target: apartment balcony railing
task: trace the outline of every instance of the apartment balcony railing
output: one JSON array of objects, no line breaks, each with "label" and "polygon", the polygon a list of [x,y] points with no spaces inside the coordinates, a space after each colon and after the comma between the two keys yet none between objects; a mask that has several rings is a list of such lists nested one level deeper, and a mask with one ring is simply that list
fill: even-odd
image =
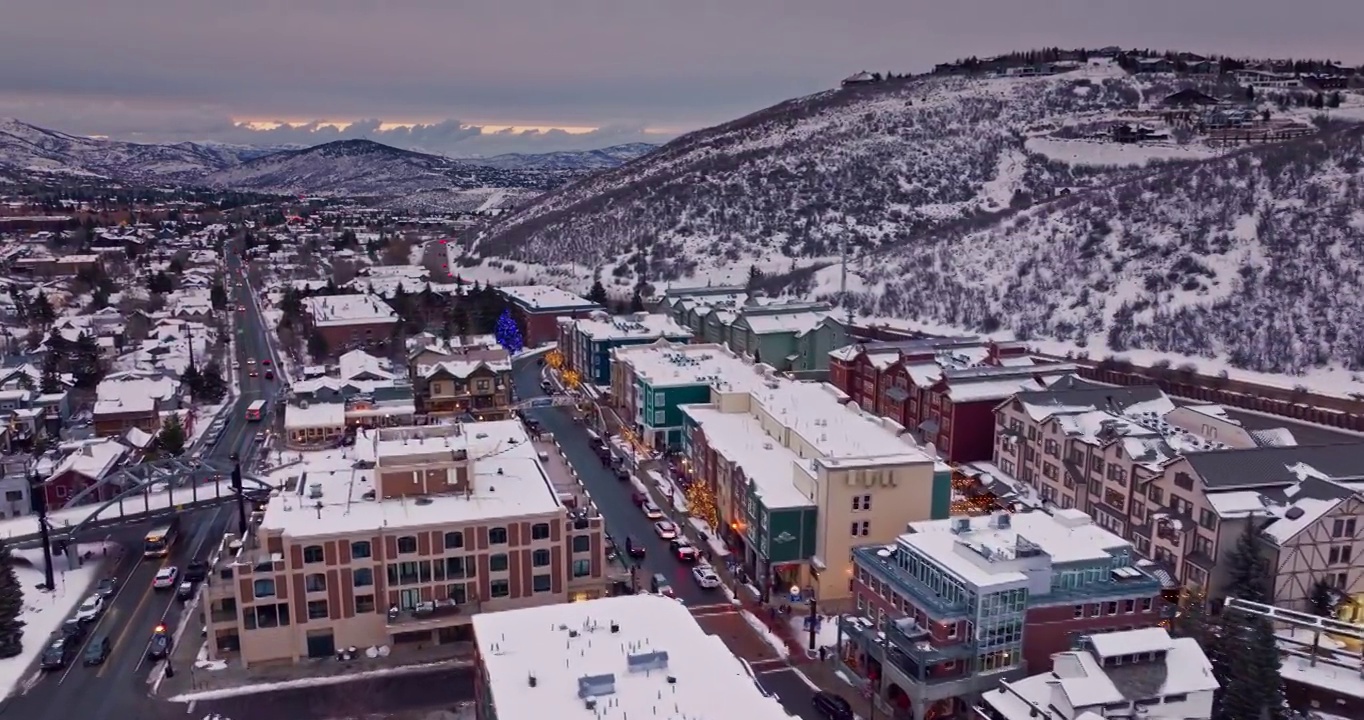
[{"label": "apartment balcony railing", "polygon": [[966,616],[969,611],[965,602],[952,602],[941,596],[926,584],[905,572],[898,566],[879,556],[881,548],[877,547],[854,548],[853,553],[856,563],[870,570],[878,578],[892,585],[897,591],[911,599],[917,606],[944,617]]},{"label": "apartment balcony railing", "polygon": [[411,625],[436,624],[460,618],[466,618],[481,611],[481,603],[475,599],[462,603],[445,600],[420,603],[413,608],[407,609],[391,608],[388,613],[387,621],[388,627],[397,627]]}]

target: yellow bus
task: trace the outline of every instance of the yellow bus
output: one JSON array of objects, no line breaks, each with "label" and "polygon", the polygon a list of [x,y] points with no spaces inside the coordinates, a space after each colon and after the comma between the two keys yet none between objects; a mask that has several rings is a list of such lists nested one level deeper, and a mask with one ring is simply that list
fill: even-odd
[{"label": "yellow bus", "polygon": [[162,558],[167,556],[178,533],[178,517],[169,524],[155,528],[146,534],[144,541],[144,558]]}]

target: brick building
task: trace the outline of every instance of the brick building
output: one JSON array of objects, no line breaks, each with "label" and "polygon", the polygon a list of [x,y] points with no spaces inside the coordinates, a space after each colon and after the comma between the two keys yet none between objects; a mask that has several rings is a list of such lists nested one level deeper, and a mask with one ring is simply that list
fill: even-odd
[{"label": "brick building", "polygon": [[1075,366],[1033,358],[1022,343],[999,343],[968,337],[866,343],[847,346],[830,353],[830,381],[864,409],[896,421],[923,442],[932,444],[949,462],[962,463],[990,459],[993,443],[994,407],[1021,390],[1045,389],[1054,379],[1075,371]]},{"label": "brick building", "polygon": [[1162,619],[1161,583],[1138,566],[1131,543],[1096,525],[1083,512],[1071,509],[1052,513],[1036,512],[916,522],[891,545],[864,546],[853,550],[855,604],[861,616],[845,618],[841,630],[850,641],[839,660],[864,677],[877,678],[885,701],[920,720],[942,714],[961,716],[981,693],[996,688],[1001,679],[1012,680],[1050,669],[1052,655],[1071,649],[1076,638],[1098,632],[1156,626]]},{"label": "brick building", "polygon": [[350,294],[346,295],[319,296],[304,299],[305,322],[310,331],[315,330],[321,334],[331,354],[338,354],[351,349],[376,346],[389,340],[399,320],[393,309],[377,296],[366,294]]},{"label": "brick building", "polygon": [[359,436],[354,453],[365,462],[315,467],[306,463],[267,504],[244,539],[228,535],[216,555],[203,609],[210,657],[247,665],[332,657],[338,648],[470,641],[473,614],[598,597],[607,585],[602,517],[550,444],[532,441],[519,421],[383,429]]},{"label": "brick building", "polygon": [[541,285],[498,287],[498,291],[510,304],[514,315],[522,330],[525,347],[535,347],[558,339],[558,319],[563,318],[586,318],[594,311],[604,310],[602,306],[572,293],[554,287]]}]

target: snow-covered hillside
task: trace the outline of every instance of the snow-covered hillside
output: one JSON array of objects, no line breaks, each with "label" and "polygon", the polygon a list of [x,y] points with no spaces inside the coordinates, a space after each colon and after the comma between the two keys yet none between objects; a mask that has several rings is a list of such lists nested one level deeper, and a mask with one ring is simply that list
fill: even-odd
[{"label": "snow-covered hillside", "polygon": [[33,126],[13,119],[0,119],[0,173],[17,177],[26,174],[133,180],[175,181],[197,177],[239,161],[234,154],[189,143],[173,145],[140,144],[74,136]]},{"label": "snow-covered hillside", "polygon": [[[1041,77],[931,76],[850,87],[793,100],[730,123],[685,136],[638,161],[550,193],[493,227],[471,252],[586,278],[599,271],[619,284],[647,264],[651,283],[681,285],[745,281],[750,266],[790,280],[788,291],[838,300],[840,274],[834,266],[845,243],[852,259],[847,302],[866,315],[910,319],[976,331],[1010,331],[1023,338],[1062,340],[1096,354],[1137,348],[1228,358],[1243,368],[1290,372],[1326,363],[1364,370],[1364,315],[1357,258],[1364,255],[1364,149],[1352,124],[1364,116],[1364,97],[1346,92],[1338,109],[1301,109],[1274,90],[1250,96],[1228,76],[1130,75],[1109,61],[1094,60],[1070,72]],[[1183,88],[1197,88],[1219,103],[1215,109],[1166,106],[1164,99]],[[1223,111],[1248,117],[1236,130],[1212,130],[1187,118]],[[1236,134],[1264,130],[1299,139],[1238,145]],[[1129,125],[1145,134],[1138,142],[1114,142],[1115,128]]]},{"label": "snow-covered hillside", "polygon": [[463,162],[472,164],[505,169],[548,170],[573,172],[596,171],[618,167],[656,150],[659,146],[646,143],[630,143],[595,150],[579,151],[565,151],[534,154],[511,153],[482,158],[463,158]]}]

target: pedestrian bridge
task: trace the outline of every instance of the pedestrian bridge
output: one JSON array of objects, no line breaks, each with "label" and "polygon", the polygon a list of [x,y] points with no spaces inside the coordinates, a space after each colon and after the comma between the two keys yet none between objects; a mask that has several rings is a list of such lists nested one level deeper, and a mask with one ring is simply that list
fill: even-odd
[{"label": "pedestrian bridge", "polygon": [[[50,539],[54,542],[82,541],[90,531],[120,526],[133,526],[179,513],[234,502],[238,494],[229,478],[217,476],[200,477],[201,473],[212,472],[213,468],[200,468],[186,475],[166,473],[151,473],[143,481],[124,489],[107,501],[70,506],[48,512],[47,521]],[[39,517],[35,514],[0,520],[0,538],[12,546],[40,540]],[[242,485],[248,498],[266,497],[272,488],[267,482],[257,477],[243,474]]]}]

